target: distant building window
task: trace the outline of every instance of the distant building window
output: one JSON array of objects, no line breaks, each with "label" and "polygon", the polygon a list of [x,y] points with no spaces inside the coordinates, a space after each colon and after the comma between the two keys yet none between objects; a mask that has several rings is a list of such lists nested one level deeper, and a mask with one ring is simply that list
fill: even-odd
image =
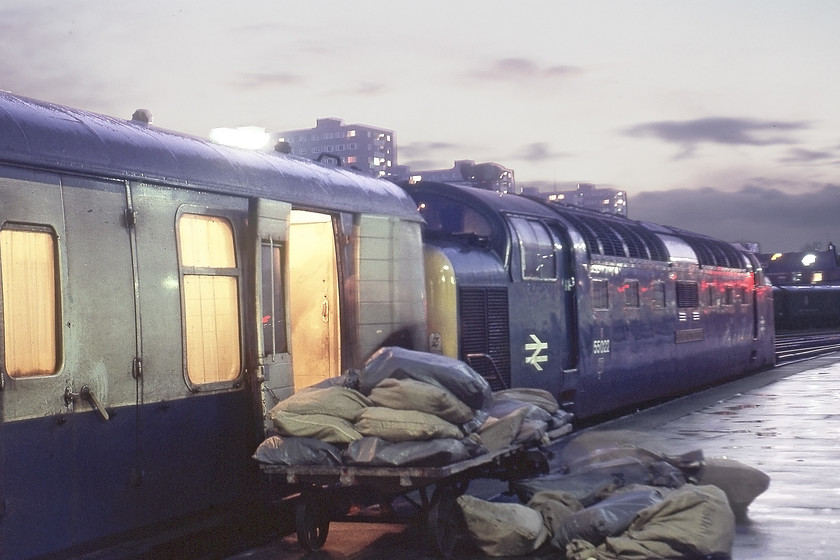
[{"label": "distant building window", "polygon": [[352,143],[348,145],[350,150],[355,150],[357,146],[358,145],[354,143]]},{"label": "distant building window", "polygon": [[357,159],[357,157],[355,156],[348,156],[346,159],[346,163],[351,164],[352,164],[356,163]]},{"label": "distant building window", "polygon": [[239,273],[237,268],[232,225],[222,217],[193,214],[182,214],[178,222],[178,241],[183,303],[187,376],[191,383],[206,384],[233,380],[239,375],[241,367],[240,346]]},{"label": "distant building window", "polygon": [[60,318],[56,240],[54,232],[45,228],[19,229],[8,228],[0,231],[0,279],[2,283],[2,323],[4,335],[4,365],[8,375],[14,378],[30,377],[54,374],[59,368],[60,328]]},{"label": "distant building window", "polygon": [[356,131],[354,130],[348,130],[346,134],[346,137],[350,138],[356,136]]},{"label": "distant building window", "polygon": [[609,309],[608,281],[604,279],[593,279],[591,285],[591,296],[593,309]]},{"label": "distant building window", "polygon": [[677,295],[677,306],[680,308],[694,308],[699,307],[699,290],[697,282],[688,282],[682,281],[676,283]]},{"label": "distant building window", "polygon": [[624,294],[624,302],[626,307],[640,307],[640,303],[639,280],[629,280],[621,287]]}]

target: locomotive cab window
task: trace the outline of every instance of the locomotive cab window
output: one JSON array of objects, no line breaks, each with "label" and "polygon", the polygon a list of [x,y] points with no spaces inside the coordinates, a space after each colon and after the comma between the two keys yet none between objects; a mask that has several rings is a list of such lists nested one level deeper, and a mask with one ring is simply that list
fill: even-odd
[{"label": "locomotive cab window", "polygon": [[200,385],[231,381],[239,375],[241,367],[240,344],[239,278],[240,272],[237,267],[232,226],[226,219],[215,216],[184,213],[178,219],[178,242],[181,277],[187,378],[192,385]]},{"label": "locomotive cab window", "polygon": [[544,224],[539,221],[515,217],[510,217],[509,219],[518,239],[521,257],[522,271],[522,278],[528,280],[555,280],[557,275],[555,243],[549,231]]},{"label": "locomotive cab window", "polygon": [[4,364],[6,372],[13,378],[22,378],[55,374],[59,368],[60,334],[59,326],[60,318],[57,265],[56,238],[54,232],[45,228],[18,229],[10,228],[0,231],[0,281],[2,285],[2,323],[4,335]]}]

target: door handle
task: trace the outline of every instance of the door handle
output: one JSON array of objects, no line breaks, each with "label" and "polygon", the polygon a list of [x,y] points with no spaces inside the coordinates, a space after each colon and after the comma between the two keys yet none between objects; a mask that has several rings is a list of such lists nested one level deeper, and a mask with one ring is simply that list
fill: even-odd
[{"label": "door handle", "polygon": [[106,421],[110,419],[110,415],[91,389],[88,385],[83,385],[78,393],[72,392],[69,387],[65,389],[64,398],[66,404],[69,405],[74,402],[79,398],[86,400],[92,404],[102,417]]},{"label": "door handle", "polygon": [[322,322],[327,323],[329,319],[329,303],[327,298],[325,297],[323,302],[322,305]]}]

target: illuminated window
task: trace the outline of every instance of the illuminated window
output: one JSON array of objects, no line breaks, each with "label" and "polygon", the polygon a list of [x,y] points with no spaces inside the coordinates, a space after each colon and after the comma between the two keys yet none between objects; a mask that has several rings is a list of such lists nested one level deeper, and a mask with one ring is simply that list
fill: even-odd
[{"label": "illuminated window", "polygon": [[19,378],[53,374],[58,370],[59,322],[56,246],[54,232],[43,229],[28,229],[5,229],[0,232],[0,280],[2,284],[2,307],[5,359],[5,369],[11,377]]},{"label": "illuminated window", "polygon": [[236,266],[232,227],[228,221],[218,217],[183,213],[178,222],[179,244],[185,329],[186,363],[188,379],[194,384],[203,384],[234,380],[240,372],[240,319],[238,293],[239,271]]}]

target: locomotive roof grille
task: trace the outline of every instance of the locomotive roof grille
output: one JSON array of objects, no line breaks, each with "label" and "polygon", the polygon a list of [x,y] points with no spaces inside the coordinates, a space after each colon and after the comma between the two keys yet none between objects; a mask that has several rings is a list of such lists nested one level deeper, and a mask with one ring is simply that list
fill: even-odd
[{"label": "locomotive roof grille", "polygon": [[565,212],[560,210],[561,214],[575,226],[579,229],[591,253],[618,257],[643,259],[667,262],[669,258],[668,252],[662,240],[639,224],[586,215],[579,213]]},{"label": "locomotive roof grille", "polygon": [[677,234],[690,246],[697,256],[699,265],[710,266],[714,266],[741,269],[745,267],[743,259],[735,247],[725,242],[686,235]]}]

